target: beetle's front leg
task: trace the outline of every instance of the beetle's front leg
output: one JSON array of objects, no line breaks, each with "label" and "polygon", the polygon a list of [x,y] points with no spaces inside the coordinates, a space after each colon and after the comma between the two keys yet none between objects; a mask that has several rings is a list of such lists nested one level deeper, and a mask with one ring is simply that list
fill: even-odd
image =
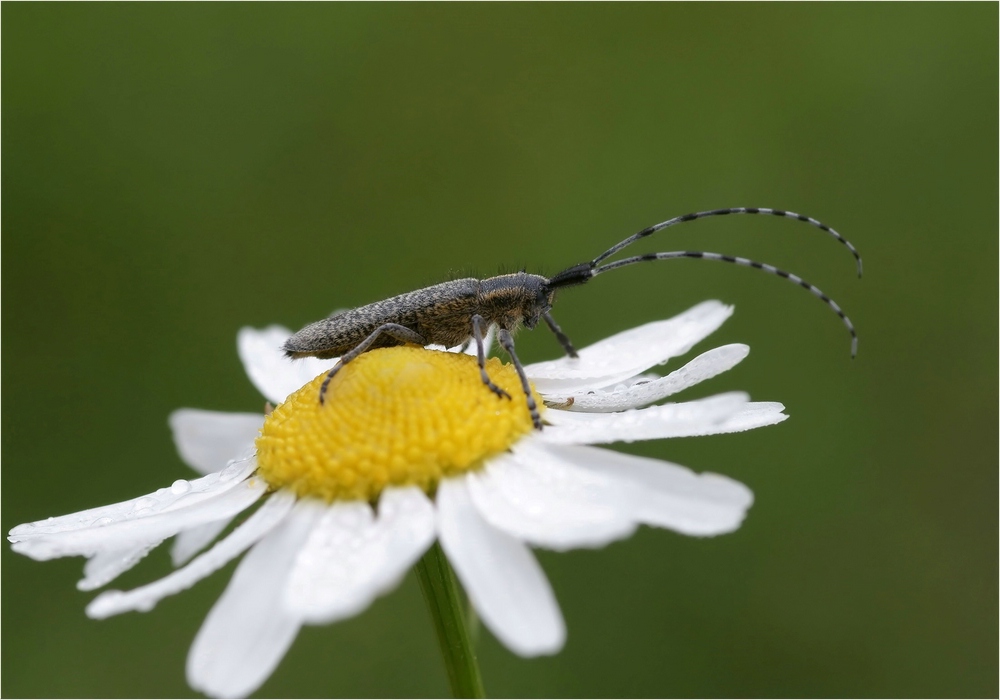
[{"label": "beetle's front leg", "polygon": [[546,323],[555,335],[569,358],[578,358],[579,356],[568,336],[563,332],[552,316],[550,312],[544,312],[543,317]]}]

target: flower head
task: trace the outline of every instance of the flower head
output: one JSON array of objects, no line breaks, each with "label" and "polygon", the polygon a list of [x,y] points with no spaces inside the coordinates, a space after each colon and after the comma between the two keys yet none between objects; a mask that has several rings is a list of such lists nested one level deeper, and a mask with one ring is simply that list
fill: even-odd
[{"label": "flower head", "polygon": [[[102,618],[130,610],[148,610],[165,597],[184,590],[249,549],[198,634],[188,658],[188,682],[212,696],[249,695],[272,673],[303,624],[328,623],[360,613],[379,595],[391,590],[437,538],[486,626],[512,651],[524,656],[556,653],[564,644],[565,626],[556,599],[530,547],[561,550],[600,546],[629,535],[640,523],[705,537],[737,529],[753,499],[749,488],[728,478],[590,446],[603,443],[741,431],[785,420],[781,403],[751,403],[744,393],[730,393],[684,403],[649,405],[730,368],[747,356],[747,346],[730,344],[704,353],[663,378],[647,374],[649,369],[687,351],[726,320],[733,310],[717,302],[705,302],[674,318],[632,329],[580,350],[580,357],[527,365],[546,426],[534,431],[515,372],[493,358],[487,368],[491,380],[514,398],[499,398],[482,383],[474,360],[466,355],[407,347],[370,351],[338,372],[324,406],[317,402],[318,381],[335,360],[284,361],[279,349],[290,332],[278,327],[241,331],[237,345],[251,380],[277,408],[268,416],[181,409],[169,420],[181,458],[206,476],[174,485],[134,500],[19,526],[9,532],[15,550],[39,560],[79,554],[88,558],[79,588],[87,591],[105,585],[170,536],[176,536],[172,553],[178,569],[163,579],[127,592],[105,591],[86,607],[90,617]],[[193,556],[217,539],[235,517],[260,501],[259,507],[204,553]]]}]

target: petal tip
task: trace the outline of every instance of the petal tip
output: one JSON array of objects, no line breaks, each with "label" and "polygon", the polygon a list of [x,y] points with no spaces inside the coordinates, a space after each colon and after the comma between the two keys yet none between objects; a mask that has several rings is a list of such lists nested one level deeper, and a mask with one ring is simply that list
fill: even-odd
[{"label": "petal tip", "polygon": [[560,619],[559,627],[553,629],[550,637],[533,640],[529,643],[506,640],[504,643],[510,651],[524,658],[532,658],[555,655],[565,647],[566,633],[565,626]]}]

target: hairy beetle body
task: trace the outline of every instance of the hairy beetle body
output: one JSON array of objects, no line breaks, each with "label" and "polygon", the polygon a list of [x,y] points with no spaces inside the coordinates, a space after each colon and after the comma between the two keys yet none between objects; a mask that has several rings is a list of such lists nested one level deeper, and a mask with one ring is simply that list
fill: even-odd
[{"label": "hairy beetle body", "polygon": [[[470,318],[477,313],[489,324],[514,332],[522,322],[532,328],[546,308],[536,309],[539,304],[539,294],[547,280],[543,276],[515,273],[481,280],[470,278],[459,279],[403,294],[337,314],[308,325],[289,338],[283,349],[290,358],[311,356],[321,358],[340,357],[354,348],[384,324],[396,324],[411,329],[422,337],[426,343],[453,347],[467,343],[474,336]],[[382,333],[367,349],[400,345],[406,342]],[[551,305],[550,294],[545,296],[541,303]]]},{"label": "hairy beetle body", "polygon": [[288,357],[341,358],[321,386],[319,398],[321,404],[330,381],[341,367],[367,350],[410,343],[453,347],[475,341],[482,382],[499,397],[511,399],[506,392],[493,385],[485,371],[484,333],[492,325],[498,329],[498,341],[510,356],[520,378],[535,427],[541,430],[542,424],[524,369],[515,353],[512,335],[522,324],[531,329],[543,318],[570,357],[576,357],[576,350],[550,314],[556,289],[580,285],[607,271],[646,261],[686,258],[716,260],[753,268],[791,281],[818,297],[839,316],[852,337],[852,358],[856,352],[857,337],[853,325],[837,304],[816,287],[797,276],[774,267],[744,258],[705,252],[681,251],[646,254],[602,264],[604,260],[640,239],[672,226],[701,218],[734,214],[768,215],[793,219],[807,223],[831,236],[848,248],[855,257],[859,276],[862,269],[860,256],[853,245],[830,227],[810,217],[783,210],[762,208],[729,208],[687,214],[644,229],[617,244],[591,261],[574,265],[549,278],[522,272],[497,276],[485,279],[465,278],[435,285],[333,315],[305,327],[289,338],[283,348]]}]

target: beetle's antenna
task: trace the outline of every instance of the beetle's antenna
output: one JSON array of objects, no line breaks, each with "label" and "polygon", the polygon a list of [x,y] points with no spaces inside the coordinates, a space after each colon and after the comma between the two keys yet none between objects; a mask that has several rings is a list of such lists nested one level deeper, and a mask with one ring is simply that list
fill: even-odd
[{"label": "beetle's antenna", "polygon": [[611,270],[641,262],[679,258],[696,258],[721,261],[758,269],[786,279],[806,289],[820,299],[838,315],[851,335],[851,357],[855,357],[857,353],[858,338],[852,323],[837,303],[812,284],[793,274],[770,265],[743,258],[708,252],[678,251],[670,252],[651,253],[627,258],[600,266],[585,263],[573,267],[553,277],[549,287],[569,286],[583,283],[595,276]]},{"label": "beetle's antenna", "polygon": [[858,277],[862,277],[862,260],[860,254],[850,242],[835,230],[819,221],[810,217],[793,212],[776,209],[751,207],[738,207],[736,208],[726,208],[692,213],[676,217],[649,227],[640,231],[614,246],[593,260],[594,266],[635,242],[654,233],[681,223],[714,216],[720,216],[734,214],[751,214],[768,215],[789,218],[805,222],[827,233],[848,248],[855,257]]}]

